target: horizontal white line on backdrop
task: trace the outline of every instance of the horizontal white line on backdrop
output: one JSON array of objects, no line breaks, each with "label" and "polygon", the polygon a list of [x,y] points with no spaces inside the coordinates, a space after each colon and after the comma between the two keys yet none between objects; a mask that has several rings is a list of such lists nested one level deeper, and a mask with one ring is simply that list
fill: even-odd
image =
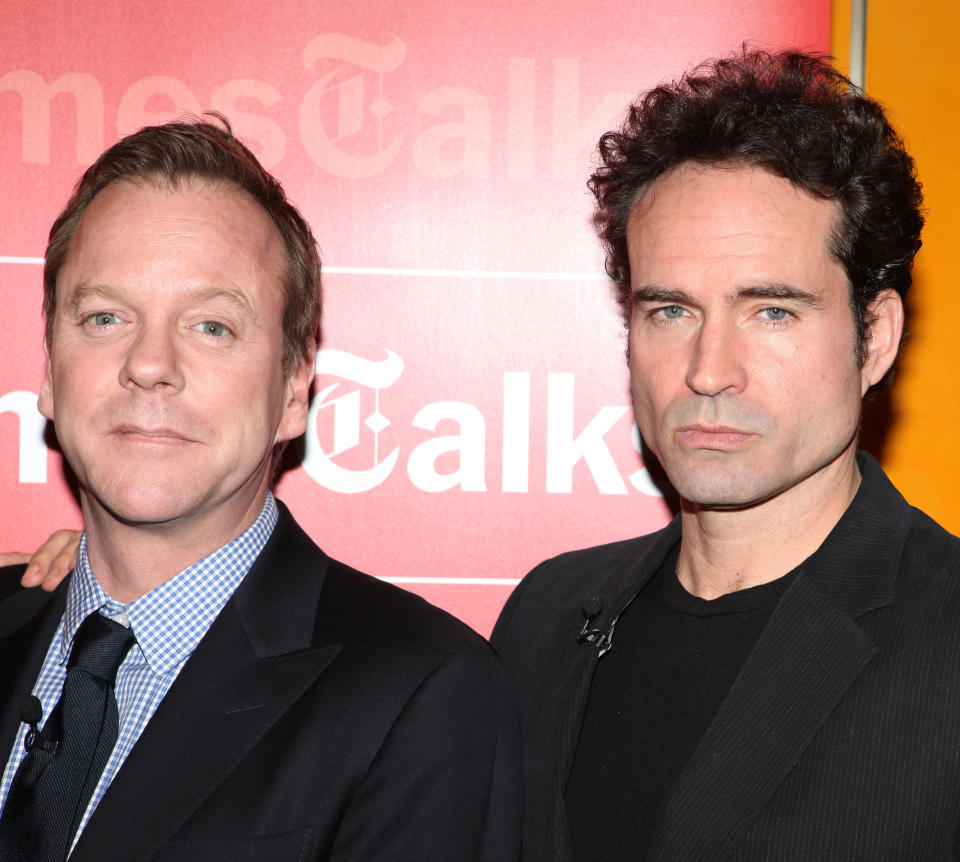
[{"label": "horizontal white line on backdrop", "polygon": [[[501,279],[534,280],[552,281],[561,280],[567,281],[606,280],[607,275],[596,273],[532,272],[520,271],[472,270],[410,268],[325,266],[322,273],[332,275],[366,275],[411,277]],[[15,264],[42,265],[44,261],[43,257],[0,256],[0,264]]]},{"label": "horizontal white line on backdrop", "polygon": [[331,274],[358,275],[402,276],[446,278],[469,278],[535,280],[566,280],[573,281],[596,280],[607,280],[607,275],[594,272],[588,273],[542,272],[486,270],[430,269],[412,268],[354,267],[325,266],[323,272]]},{"label": "horizontal white line on backdrop", "polygon": [[382,577],[381,580],[395,584],[430,584],[453,585],[479,585],[502,586],[515,586],[520,583],[520,578],[468,578],[446,577]]}]

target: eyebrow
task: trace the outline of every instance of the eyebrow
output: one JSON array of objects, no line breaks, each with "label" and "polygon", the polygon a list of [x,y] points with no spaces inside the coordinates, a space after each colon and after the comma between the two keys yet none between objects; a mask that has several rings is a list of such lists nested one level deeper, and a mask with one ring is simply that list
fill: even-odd
[{"label": "eyebrow", "polygon": [[65,311],[71,314],[75,314],[83,301],[90,297],[101,297],[107,299],[120,298],[119,292],[105,285],[93,285],[82,282],[73,288],[69,296],[64,303]]},{"label": "eyebrow", "polygon": [[[803,290],[782,282],[765,282],[736,289],[725,297],[728,303],[735,304],[742,299],[766,299],[791,301],[811,308],[818,309],[824,307],[824,299],[822,295]],[[658,303],[696,306],[700,304],[694,296],[682,290],[667,289],[654,284],[640,286],[632,292],[632,302],[637,303]]]},{"label": "eyebrow", "polygon": [[[73,289],[70,296],[65,303],[65,309],[68,313],[75,314],[81,303],[91,297],[99,297],[107,300],[126,301],[123,291],[109,285],[80,283]],[[215,287],[206,287],[191,291],[186,295],[190,302],[208,302],[218,300],[224,300],[233,305],[246,315],[254,316],[254,312],[247,298],[240,293],[223,288]]]},{"label": "eyebrow", "polygon": [[671,290],[653,285],[648,285],[634,289],[630,297],[634,303],[653,303],[693,305],[697,304],[691,295],[681,290]]},{"label": "eyebrow", "polygon": [[735,298],[754,298],[787,300],[817,309],[823,308],[825,303],[823,295],[802,290],[786,283],[780,282],[771,282],[738,289],[735,294]]}]

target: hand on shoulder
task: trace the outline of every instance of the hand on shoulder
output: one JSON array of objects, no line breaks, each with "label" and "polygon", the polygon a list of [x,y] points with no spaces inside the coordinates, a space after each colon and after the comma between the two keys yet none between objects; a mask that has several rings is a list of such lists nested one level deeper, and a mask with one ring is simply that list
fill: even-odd
[{"label": "hand on shoulder", "polygon": [[0,553],[0,566],[6,566],[27,563],[27,568],[20,581],[24,587],[41,586],[44,590],[53,591],[74,567],[81,533],[73,530],[63,529],[55,531],[33,554],[16,551]]}]

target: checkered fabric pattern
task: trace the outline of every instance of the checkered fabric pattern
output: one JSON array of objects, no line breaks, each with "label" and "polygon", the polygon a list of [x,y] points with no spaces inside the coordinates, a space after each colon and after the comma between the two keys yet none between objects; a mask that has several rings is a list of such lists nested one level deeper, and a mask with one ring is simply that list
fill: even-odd
[{"label": "checkered fabric pattern", "polygon": [[[60,697],[74,636],[85,617],[96,610],[131,627],[137,640],[119,668],[115,689],[119,712],[119,737],[78,829],[77,838],[155,710],[196,647],[261,552],[276,524],[278,513],[273,494],[269,494],[255,522],[239,537],[126,606],[112,600],[97,582],[87,558],[85,535],[81,541],[77,562],[68,591],[65,613],[54,635],[33,691],[43,705],[43,716],[49,716]],[[25,754],[23,740],[27,727],[21,725],[0,784],[0,812],[5,802],[16,770]]]}]

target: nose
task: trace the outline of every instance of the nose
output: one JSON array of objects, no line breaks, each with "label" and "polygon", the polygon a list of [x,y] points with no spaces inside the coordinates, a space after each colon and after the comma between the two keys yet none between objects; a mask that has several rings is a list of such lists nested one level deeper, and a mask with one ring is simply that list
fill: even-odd
[{"label": "nose", "polygon": [[693,350],[686,378],[687,385],[697,394],[715,396],[724,393],[737,393],[744,389],[747,382],[745,346],[741,342],[734,324],[721,320],[704,320],[693,342]]},{"label": "nose", "polygon": [[183,376],[175,342],[176,333],[170,332],[162,325],[144,325],[140,330],[131,344],[120,372],[120,381],[125,387],[152,390],[160,388],[167,388],[178,392],[183,386]]}]

